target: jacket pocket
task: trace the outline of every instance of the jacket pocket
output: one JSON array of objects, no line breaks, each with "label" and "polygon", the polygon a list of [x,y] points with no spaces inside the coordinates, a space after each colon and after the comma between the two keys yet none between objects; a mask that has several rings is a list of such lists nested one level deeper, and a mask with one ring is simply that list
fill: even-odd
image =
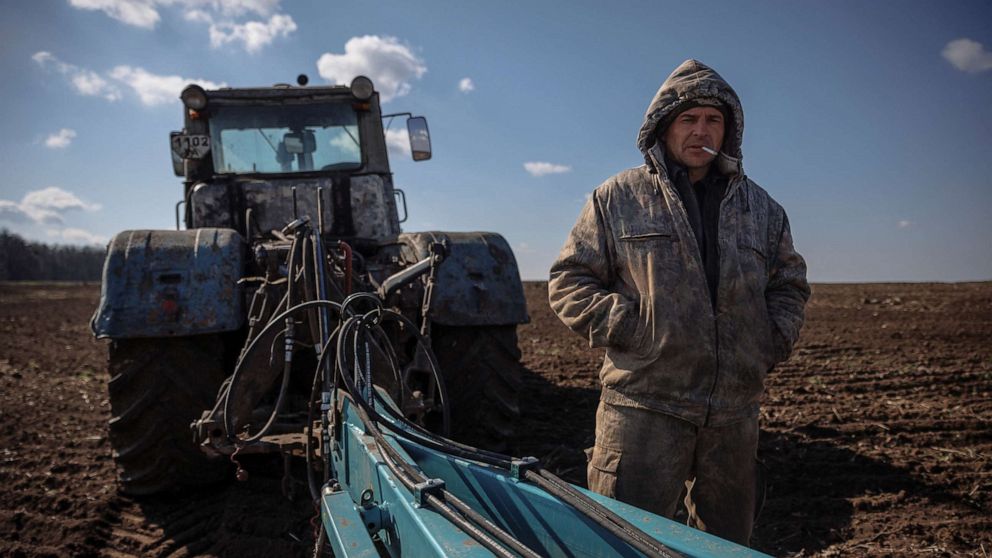
[{"label": "jacket pocket", "polygon": [[659,219],[645,222],[638,220],[631,222],[620,221],[617,238],[622,241],[641,241],[673,238],[674,234],[671,222]]},{"label": "jacket pocket", "polygon": [[680,275],[684,270],[686,265],[679,251],[678,237],[673,230],[659,223],[655,223],[648,227],[633,227],[627,226],[625,231],[616,238],[618,251],[631,276],[640,287],[642,296],[646,290],[645,286],[653,275],[657,280],[667,281],[674,275]]},{"label": "jacket pocket", "polygon": [[[663,327],[672,317],[659,311],[657,290],[670,285],[678,285],[687,268],[686,261],[682,254],[678,235],[670,228],[670,224],[663,221],[655,221],[646,223],[624,224],[623,233],[617,237],[617,244],[619,276],[623,278],[628,292],[622,293],[638,302],[636,329],[631,327],[631,337],[622,345],[614,348],[640,361],[642,365],[654,360],[662,347],[659,341],[658,328]],[[685,294],[672,292],[670,296]]]},{"label": "jacket pocket", "polygon": [[643,231],[645,232],[630,233],[620,236],[620,241],[645,241],[663,239],[669,239],[673,237],[672,231]]},{"label": "jacket pocket", "polygon": [[615,498],[617,480],[622,452],[598,446],[594,446],[588,466],[587,473],[589,490],[611,498]]},{"label": "jacket pocket", "polygon": [[769,250],[762,236],[753,230],[739,230],[737,241],[737,253],[740,269],[745,277],[745,284],[755,293],[760,293],[762,298],[767,284],[770,268]]}]

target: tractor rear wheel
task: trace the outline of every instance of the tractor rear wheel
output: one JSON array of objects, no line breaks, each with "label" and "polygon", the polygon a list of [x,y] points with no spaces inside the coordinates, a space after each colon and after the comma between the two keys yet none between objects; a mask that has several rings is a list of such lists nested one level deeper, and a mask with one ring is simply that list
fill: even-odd
[{"label": "tractor rear wheel", "polygon": [[520,416],[518,397],[522,384],[521,354],[517,341],[516,326],[448,326],[434,325],[432,329],[432,346],[443,374],[450,404],[452,439],[494,451],[506,451],[514,436],[516,424]]},{"label": "tractor rear wheel", "polygon": [[223,341],[215,334],[188,337],[114,340],[109,347],[109,397],[112,417],[109,423],[109,436],[118,472],[120,490],[124,493],[138,496],[170,491],[184,486],[208,484],[220,480],[228,468],[225,460],[210,460],[194,443],[190,424],[214,404],[217,392],[225,376],[223,364]]}]

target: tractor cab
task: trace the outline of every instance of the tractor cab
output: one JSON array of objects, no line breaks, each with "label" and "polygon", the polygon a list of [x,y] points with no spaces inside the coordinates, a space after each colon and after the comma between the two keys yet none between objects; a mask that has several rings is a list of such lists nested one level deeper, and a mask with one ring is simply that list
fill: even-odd
[{"label": "tractor cab", "polygon": [[233,228],[247,238],[263,236],[304,215],[321,223],[321,232],[331,237],[366,244],[380,242],[400,234],[400,224],[405,218],[405,195],[393,186],[383,121],[390,125],[396,117],[406,117],[408,149],[416,162],[431,158],[430,137],[426,119],[408,113],[381,115],[378,96],[368,78],[359,75],[350,86],[306,87],[306,76],[300,76],[297,87],[284,84],[266,88],[226,88],[208,91],[192,84],[180,95],[184,105],[184,130],[170,133],[174,173],[184,177],[185,224],[187,229],[210,227]]}]

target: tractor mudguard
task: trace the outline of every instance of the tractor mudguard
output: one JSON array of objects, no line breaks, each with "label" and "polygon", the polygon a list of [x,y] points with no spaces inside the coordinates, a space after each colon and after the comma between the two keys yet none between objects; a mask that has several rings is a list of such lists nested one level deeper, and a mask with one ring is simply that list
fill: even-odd
[{"label": "tractor mudguard", "polygon": [[404,255],[408,261],[416,261],[429,256],[431,243],[444,242],[447,246],[447,255],[438,270],[436,285],[433,290],[430,317],[436,323],[452,326],[486,326],[523,324],[529,321],[523,289],[514,255],[505,239],[496,233],[480,232],[442,232],[401,233],[398,238],[403,247]]},{"label": "tractor mudguard", "polygon": [[241,327],[244,319],[242,296],[237,283],[242,276],[245,243],[239,233],[230,229],[203,228],[183,231],[159,230],[124,231],[115,236],[109,246],[104,268],[100,304],[91,322],[91,327],[98,338],[130,338],[180,336],[237,330]]}]

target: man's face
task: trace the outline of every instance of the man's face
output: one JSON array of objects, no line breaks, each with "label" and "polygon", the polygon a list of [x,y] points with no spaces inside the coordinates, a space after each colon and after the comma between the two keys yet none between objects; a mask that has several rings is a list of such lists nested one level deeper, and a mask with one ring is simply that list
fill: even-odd
[{"label": "man's face", "polygon": [[668,156],[687,167],[691,174],[705,173],[715,157],[701,148],[705,146],[717,152],[721,151],[725,130],[725,124],[722,112],[715,107],[699,106],[687,110],[678,115],[665,131],[663,138]]}]

